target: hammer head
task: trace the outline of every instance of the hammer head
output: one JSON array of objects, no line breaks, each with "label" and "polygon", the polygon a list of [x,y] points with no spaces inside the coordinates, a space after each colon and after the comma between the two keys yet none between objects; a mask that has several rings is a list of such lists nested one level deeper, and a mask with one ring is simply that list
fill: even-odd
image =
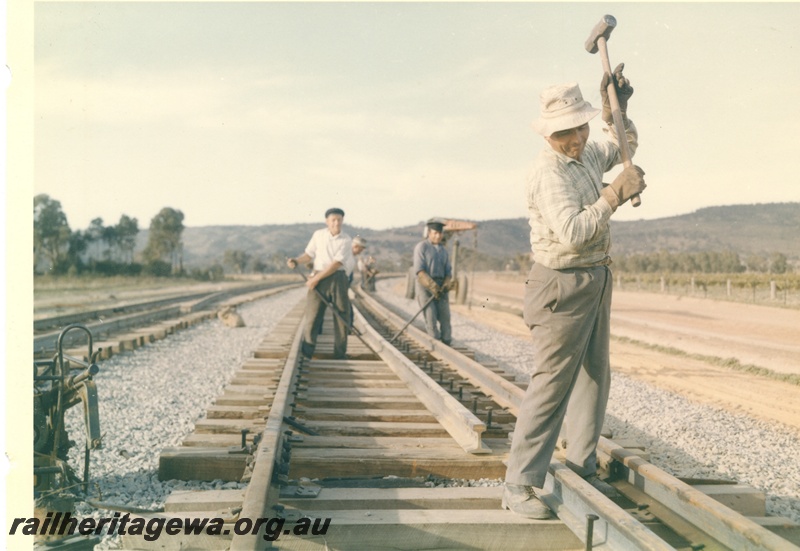
[{"label": "hammer head", "polygon": [[598,52],[598,40],[602,37],[607,41],[616,25],[616,19],[611,15],[604,15],[598,24],[594,27],[585,43],[585,47],[588,52],[592,54]]}]

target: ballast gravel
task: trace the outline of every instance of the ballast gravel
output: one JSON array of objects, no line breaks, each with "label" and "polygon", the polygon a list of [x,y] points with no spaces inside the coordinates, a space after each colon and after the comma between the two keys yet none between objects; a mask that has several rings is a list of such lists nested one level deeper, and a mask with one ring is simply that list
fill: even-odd
[{"label": "ballast gravel", "polygon": [[[785,517],[800,524],[800,430],[777,423],[769,423],[712,406],[693,402],[675,393],[657,388],[614,372],[605,424],[615,438],[633,440],[645,446],[651,455],[650,462],[677,477],[735,480],[763,491],[767,497],[767,511],[769,515]],[[454,313],[452,319],[454,344],[468,347],[476,351],[476,360],[493,360],[508,372],[517,375],[519,380],[525,380],[533,363],[530,344],[527,339],[505,334]],[[419,308],[417,302],[389,292],[390,282],[382,281],[377,287],[380,298],[402,311],[410,318]],[[423,323],[414,323],[423,330]]]},{"label": "ballast gravel", "polygon": [[[173,490],[216,490],[242,488],[244,484],[219,480],[210,482],[158,481],[158,466],[160,449],[178,446],[243,362],[305,294],[303,288],[241,305],[237,310],[245,320],[245,327],[231,328],[216,319],[179,331],[169,337],[134,351],[117,355],[99,364],[101,372],[94,377],[98,389],[99,413],[103,447],[91,452],[89,499],[105,503],[152,510],[163,507],[166,499]],[[81,407],[77,406],[67,411],[69,437],[77,443],[70,451],[70,463],[80,476],[83,470],[84,427]],[[98,518],[113,516],[113,510],[98,510],[83,503],[76,505],[77,514]],[[97,549],[113,549],[119,547],[119,536],[105,536]]]},{"label": "ballast gravel", "polygon": [[[243,487],[242,483],[158,481],[158,452],[165,447],[178,446],[236,370],[306,292],[302,288],[240,306],[238,310],[247,326],[233,329],[215,319],[176,333],[167,339],[102,362],[97,377],[103,449],[92,451],[90,498],[96,501],[146,509],[159,509],[173,490],[232,489]],[[766,492],[768,513],[800,522],[800,434],[790,427],[767,423],[695,402],[615,373],[613,379],[606,424],[615,437],[635,440],[647,447],[654,464],[680,477],[733,479]],[[524,378],[533,361],[528,340],[514,337],[454,314],[453,319],[454,343],[475,349],[478,360],[493,360],[508,371]],[[67,411],[68,433],[77,442],[69,461],[79,474],[83,464],[83,421],[79,406]],[[388,292],[388,282],[379,282],[378,295],[410,317],[419,309],[416,302]],[[76,506],[79,516],[112,517],[113,510],[99,510],[82,503]],[[119,545],[119,536],[106,535],[97,549],[116,549]],[[498,479],[472,481],[451,481],[463,485],[498,484]]]}]

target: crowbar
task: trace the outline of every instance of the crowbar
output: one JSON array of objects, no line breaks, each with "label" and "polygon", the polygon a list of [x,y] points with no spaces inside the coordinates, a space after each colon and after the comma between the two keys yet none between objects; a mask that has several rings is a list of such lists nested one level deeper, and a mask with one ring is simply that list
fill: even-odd
[{"label": "crowbar", "polygon": [[392,344],[397,337],[420,315],[429,305],[436,297],[433,294],[418,312],[396,333],[387,343]]}]

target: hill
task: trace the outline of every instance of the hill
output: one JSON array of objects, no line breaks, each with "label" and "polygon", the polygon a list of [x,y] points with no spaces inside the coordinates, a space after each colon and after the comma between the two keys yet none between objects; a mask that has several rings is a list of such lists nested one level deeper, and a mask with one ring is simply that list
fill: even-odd
[{"label": "hill", "polygon": [[[752,254],[782,253],[796,263],[800,258],[800,202],[709,207],[688,214],[652,220],[612,222],[612,256],[666,250],[671,252],[733,251],[743,257]],[[268,265],[282,266],[286,256],[294,256],[302,252],[312,232],[321,227],[321,224],[187,227],[184,231],[184,263],[187,268],[208,266],[221,261],[226,250],[243,250]],[[466,232],[458,236],[464,256],[478,256],[486,262],[502,265],[506,260],[529,251],[527,218],[478,221],[479,230]],[[378,258],[384,270],[404,268],[410,264],[413,247],[421,238],[424,224],[420,222],[412,226],[382,230],[346,226],[345,230],[352,236],[360,235],[369,241],[368,253]],[[140,233],[140,249],[145,245],[147,231]]]}]

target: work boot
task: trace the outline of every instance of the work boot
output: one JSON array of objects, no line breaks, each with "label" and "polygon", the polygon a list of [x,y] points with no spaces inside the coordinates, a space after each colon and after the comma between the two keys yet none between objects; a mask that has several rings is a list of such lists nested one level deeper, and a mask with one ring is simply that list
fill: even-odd
[{"label": "work boot", "polygon": [[604,495],[610,498],[614,498],[619,497],[619,493],[614,487],[600,479],[600,477],[595,474],[587,476],[583,479],[590,484]]},{"label": "work boot", "polygon": [[536,495],[532,486],[517,485],[505,483],[505,486],[501,505],[502,509],[508,509],[517,514],[527,518],[544,520],[551,518],[551,511]]}]

